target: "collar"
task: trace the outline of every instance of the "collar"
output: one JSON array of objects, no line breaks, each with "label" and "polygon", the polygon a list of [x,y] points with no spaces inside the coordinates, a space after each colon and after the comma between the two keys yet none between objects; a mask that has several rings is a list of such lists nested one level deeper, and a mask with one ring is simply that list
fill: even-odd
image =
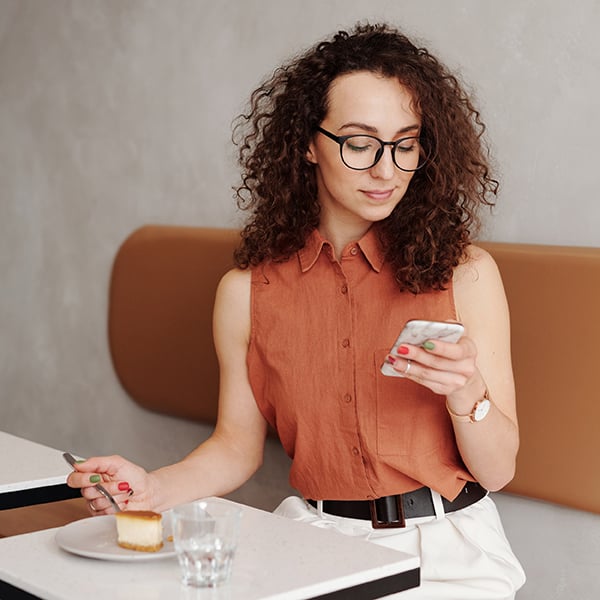
[{"label": "collar", "polygon": [[[358,247],[374,271],[378,273],[380,272],[384,262],[384,254],[380,244],[375,226],[372,226],[361,239],[354,243],[348,244],[343,252],[343,257],[351,255],[353,247]],[[298,257],[300,262],[300,266],[303,273],[311,269],[319,257],[320,253],[325,251],[328,257],[332,262],[336,261],[331,243],[321,236],[316,228],[309,236],[303,248],[298,251]]]}]

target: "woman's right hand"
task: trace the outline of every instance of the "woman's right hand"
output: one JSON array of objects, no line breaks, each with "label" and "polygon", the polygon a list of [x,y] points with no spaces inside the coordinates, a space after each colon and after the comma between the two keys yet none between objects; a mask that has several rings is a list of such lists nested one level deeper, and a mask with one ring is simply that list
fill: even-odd
[{"label": "woman's right hand", "polygon": [[115,512],[111,504],[94,486],[100,482],[114,498],[122,510],[153,510],[154,501],[153,478],[142,468],[118,455],[113,456],[93,457],[74,465],[74,472],[67,477],[67,484],[73,488],[80,488],[82,496],[87,500],[89,511],[94,515],[100,515],[111,514]]}]

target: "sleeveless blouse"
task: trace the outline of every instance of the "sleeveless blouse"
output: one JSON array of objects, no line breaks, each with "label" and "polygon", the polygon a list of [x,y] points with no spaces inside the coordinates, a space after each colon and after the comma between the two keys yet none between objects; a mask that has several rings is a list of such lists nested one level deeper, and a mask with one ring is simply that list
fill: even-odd
[{"label": "sleeveless blouse", "polygon": [[251,290],[251,335],[247,360],[250,383],[259,409],[270,425],[277,431],[284,448],[291,459],[290,482],[304,497],[314,499],[363,500],[410,491],[427,485],[452,501],[468,480],[473,481],[459,454],[450,418],[445,407],[445,398],[410,380],[381,375],[380,368],[405,322],[410,319],[455,320],[456,316],[451,282],[446,290],[417,294],[400,291],[379,245],[374,226],[361,240],[346,247],[339,262],[330,243],[314,230],[303,249],[284,262],[269,262],[253,268]]}]

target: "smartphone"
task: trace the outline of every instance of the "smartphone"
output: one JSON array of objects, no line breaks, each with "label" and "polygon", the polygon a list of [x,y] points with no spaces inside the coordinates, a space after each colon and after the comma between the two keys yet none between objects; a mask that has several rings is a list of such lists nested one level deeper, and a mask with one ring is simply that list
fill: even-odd
[{"label": "smartphone", "polygon": [[[408,321],[396,340],[389,353],[390,354],[398,354],[397,349],[401,344],[421,345],[428,340],[438,339],[446,342],[450,342],[454,343],[458,341],[464,332],[464,327],[461,323],[420,320],[412,320]],[[384,375],[393,376],[402,376],[402,374],[394,369],[391,364],[385,362],[381,367],[381,371]]]}]

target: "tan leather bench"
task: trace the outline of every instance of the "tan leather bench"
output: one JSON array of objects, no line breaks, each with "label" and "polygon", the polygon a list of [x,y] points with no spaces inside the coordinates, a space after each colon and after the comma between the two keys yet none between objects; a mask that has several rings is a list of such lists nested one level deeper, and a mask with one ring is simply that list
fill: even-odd
[{"label": "tan leather bench", "polygon": [[[600,249],[497,243],[482,243],[495,258],[502,273],[511,310],[513,360],[517,390],[521,440],[516,476],[506,490],[512,493],[600,514],[600,434],[600,400],[596,381],[600,372],[598,345],[600,341]],[[117,375],[131,398],[149,410],[212,424],[217,416],[218,370],[212,339],[212,308],[218,279],[233,265],[232,254],[240,236],[236,230],[223,229],[148,225],[132,233],[117,252],[111,279],[108,323],[110,350]],[[88,514],[80,500],[4,512],[0,516],[0,536],[62,524]]]},{"label": "tan leather bench", "polygon": [[512,348],[521,438],[516,475],[506,490],[521,495],[537,498],[600,514],[600,382],[600,248],[584,248],[518,244],[484,243],[484,247],[494,256],[502,273],[511,313]]},{"label": "tan leather bench", "polygon": [[212,339],[212,311],[216,288],[221,276],[233,266],[233,251],[239,239],[239,232],[232,230],[166,226],[147,226],[136,231],[123,243],[115,258],[110,287],[108,325],[110,349],[115,370],[124,388],[137,403],[151,410],[204,422],[214,423],[217,415],[218,383],[218,367]]},{"label": "tan leather bench", "polygon": [[[499,243],[482,243],[495,258],[502,273],[511,310],[513,360],[517,390],[521,437],[516,476],[506,491],[600,514],[600,479],[597,475],[600,457],[600,400],[596,380],[600,371],[598,346],[600,339],[600,249]],[[218,373],[211,332],[211,317],[215,290],[220,277],[232,264],[232,253],[238,239],[237,230],[163,226],[146,226],[134,232],[123,244],[116,256],[110,290],[109,335],[114,367],[124,387],[134,400],[150,410],[206,422],[214,422],[217,407]]]}]

